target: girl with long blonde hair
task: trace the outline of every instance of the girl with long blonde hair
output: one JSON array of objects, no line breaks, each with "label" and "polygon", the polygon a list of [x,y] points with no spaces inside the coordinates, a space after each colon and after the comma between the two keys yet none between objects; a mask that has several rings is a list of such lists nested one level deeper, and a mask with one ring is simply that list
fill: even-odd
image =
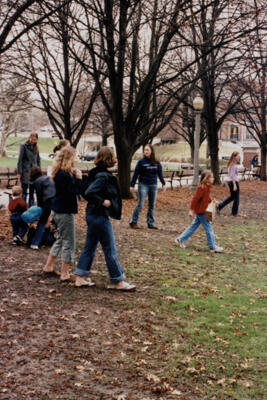
[{"label": "girl with long blonde hair", "polygon": [[62,265],[60,277],[61,281],[66,281],[70,280],[70,274],[71,264],[73,263],[75,250],[75,235],[74,214],[78,214],[78,208],[77,195],[81,193],[82,189],[82,174],[80,170],[74,168],[76,153],[75,149],[70,146],[66,146],[58,153],[52,167],[51,178],[55,184],[56,194],[52,201],[52,205],[53,217],[56,224],[58,233],[57,238],[51,249],[45,266],[43,270],[46,273],[54,273],[54,263],[58,255],[61,254]]},{"label": "girl with long blonde hair", "polygon": [[240,160],[240,156],[239,152],[236,151],[232,153],[228,162],[228,185],[230,192],[230,196],[220,203],[218,204],[217,209],[218,213],[228,204],[232,202],[233,202],[231,214],[233,216],[238,216],[238,212],[240,197],[240,189],[238,179],[238,170],[237,165]]}]

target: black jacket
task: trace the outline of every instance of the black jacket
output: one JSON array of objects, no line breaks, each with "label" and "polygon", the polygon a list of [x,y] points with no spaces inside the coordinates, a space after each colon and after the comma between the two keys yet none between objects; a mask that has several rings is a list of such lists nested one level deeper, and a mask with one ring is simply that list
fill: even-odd
[{"label": "black jacket", "polygon": [[[91,215],[91,214],[109,216],[115,219],[121,219],[122,204],[120,192],[117,180],[107,169],[103,166],[98,166],[90,171],[89,178],[89,185],[85,192],[84,196],[88,203],[86,212]],[[102,205],[105,199],[110,200],[111,206],[107,208]]]},{"label": "black jacket", "polygon": [[78,214],[78,205],[77,196],[81,191],[82,180],[77,178],[62,170],[59,170],[56,174],[54,179],[56,191],[56,195],[52,200],[52,210],[60,214]]},{"label": "black jacket", "polygon": [[29,182],[29,172],[32,166],[39,166],[40,168],[40,158],[39,153],[34,153],[34,148],[28,141],[20,146],[20,150],[18,159],[17,170],[18,173],[21,174],[21,179],[22,183],[28,184]]}]

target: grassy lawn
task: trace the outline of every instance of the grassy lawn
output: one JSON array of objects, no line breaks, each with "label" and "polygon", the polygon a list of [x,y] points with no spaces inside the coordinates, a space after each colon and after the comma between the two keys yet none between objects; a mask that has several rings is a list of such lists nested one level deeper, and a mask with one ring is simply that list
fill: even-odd
[{"label": "grassy lawn", "polygon": [[[53,152],[53,149],[58,142],[58,138],[39,138],[38,141],[38,145],[40,153],[42,153],[49,154]],[[27,137],[16,137],[12,136],[7,138],[7,151],[10,152],[19,152],[20,145],[24,143],[27,139]]]},{"label": "grassy lawn", "polygon": [[[179,142],[179,143],[163,145],[161,146],[155,146],[156,154],[159,159],[163,161],[169,160],[174,161],[180,162],[181,161],[185,161],[190,162],[190,148],[188,144],[184,142]],[[227,146],[222,143],[220,147],[220,155],[230,155],[234,151],[236,151],[236,146]],[[200,148],[199,156],[203,163],[206,158],[206,143],[203,143]]]},{"label": "grassy lawn", "polygon": [[[155,372],[160,368],[160,377],[170,383],[190,382],[194,387],[198,387],[200,399],[233,399],[237,400],[254,399],[263,399],[267,383],[264,369],[267,360],[266,339],[266,290],[266,265],[267,261],[266,222],[251,221],[238,225],[226,225],[216,226],[216,232],[219,238],[218,243],[227,249],[224,254],[212,255],[206,250],[205,239],[201,233],[196,235],[197,246],[192,241],[186,249],[174,248],[172,243],[165,243],[162,239],[157,249],[145,240],[136,245],[142,246],[142,253],[149,256],[142,259],[133,256],[131,260],[132,279],[148,276],[151,286],[159,288],[158,296],[154,296],[149,308],[151,314],[162,320],[162,327],[158,328],[159,334],[156,339],[152,336],[148,346],[156,360],[152,367]],[[136,328],[143,332],[145,320],[136,318]],[[160,353],[166,356],[163,362],[155,356]],[[140,341],[147,341],[146,333]]]}]

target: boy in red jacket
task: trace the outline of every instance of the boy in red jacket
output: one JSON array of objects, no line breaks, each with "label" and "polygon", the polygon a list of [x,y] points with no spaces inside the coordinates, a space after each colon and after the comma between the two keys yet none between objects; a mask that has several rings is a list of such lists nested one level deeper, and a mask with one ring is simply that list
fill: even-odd
[{"label": "boy in red jacket", "polygon": [[185,248],[185,243],[191,236],[199,226],[201,224],[205,230],[209,248],[211,252],[221,253],[223,250],[223,248],[216,245],[215,238],[212,227],[211,223],[207,220],[205,212],[207,208],[209,203],[212,201],[210,197],[210,189],[212,185],[214,180],[213,175],[211,171],[206,170],[202,172],[199,186],[191,202],[189,214],[190,217],[195,217],[192,223],[180,236],[175,239],[175,243],[179,245],[180,247]]},{"label": "boy in red jacket", "polygon": [[12,227],[13,237],[13,244],[16,245],[23,243],[23,238],[28,229],[28,225],[25,223],[21,217],[22,213],[27,210],[27,206],[25,202],[22,198],[22,188],[19,186],[14,186],[12,189],[12,196],[9,202],[8,208],[11,213],[10,218],[10,222]]}]

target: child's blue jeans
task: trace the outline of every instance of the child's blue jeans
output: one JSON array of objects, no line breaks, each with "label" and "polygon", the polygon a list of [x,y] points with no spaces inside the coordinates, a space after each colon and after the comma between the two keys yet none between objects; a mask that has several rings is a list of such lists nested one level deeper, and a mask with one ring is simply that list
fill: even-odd
[{"label": "child's blue jeans", "polygon": [[12,231],[13,237],[19,235],[22,239],[26,233],[28,229],[28,226],[23,220],[19,214],[11,214],[10,217],[10,222],[12,227]]},{"label": "child's blue jeans", "polygon": [[203,227],[206,233],[209,249],[214,249],[216,245],[215,237],[213,231],[212,226],[209,221],[207,221],[205,212],[204,214],[196,214],[194,219],[191,225],[180,235],[179,239],[181,242],[185,242],[189,239],[199,226],[201,224]]}]

